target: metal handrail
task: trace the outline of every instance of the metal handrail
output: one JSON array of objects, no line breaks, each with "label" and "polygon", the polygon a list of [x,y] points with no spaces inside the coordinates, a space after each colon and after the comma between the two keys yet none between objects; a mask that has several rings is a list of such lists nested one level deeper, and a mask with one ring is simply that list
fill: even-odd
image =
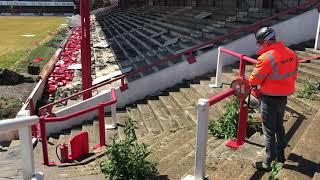
[{"label": "metal handrail", "polygon": [[88,92],[106,85],[116,81],[121,80],[121,84],[120,88],[121,90],[125,90],[127,87],[127,85],[124,80],[125,76],[123,75],[121,75],[111,80],[108,80],[100,83],[87,89],[74,94],[65,98],[63,98],[57,101],[46,105],[39,108],[39,112],[40,116],[48,115],[47,114],[46,115],[47,111],[49,116],[50,115],[52,115],[52,110],[53,106],[57,104],[68,100],[74,97],[76,97],[83,94]]},{"label": "metal handrail", "polygon": [[46,123],[55,122],[60,122],[68,120],[72,118],[75,118],[87,113],[97,110],[99,111],[99,125],[100,143],[94,146],[96,147],[93,148],[97,148],[102,147],[106,145],[105,140],[105,134],[104,113],[104,108],[111,105],[115,105],[117,101],[117,98],[115,89],[111,89],[111,95],[112,97],[110,101],[103,103],[99,103],[96,105],[83,110],[78,111],[74,113],[63,116],[57,117],[50,117],[40,116],[40,126],[42,141],[43,157],[44,165],[55,165],[55,163],[53,162],[49,162],[48,151],[46,135]]},{"label": "metal handrail", "polygon": [[13,130],[24,127],[29,126],[36,124],[39,120],[39,117],[37,116],[30,116],[26,117],[16,118],[11,119],[1,120],[0,123],[0,131],[4,131]]}]

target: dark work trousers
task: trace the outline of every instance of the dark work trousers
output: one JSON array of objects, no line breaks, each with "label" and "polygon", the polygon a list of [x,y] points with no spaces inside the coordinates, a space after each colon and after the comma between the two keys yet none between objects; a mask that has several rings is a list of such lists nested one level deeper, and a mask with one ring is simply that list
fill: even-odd
[{"label": "dark work trousers", "polygon": [[262,98],[261,110],[262,118],[262,124],[263,132],[266,138],[265,142],[266,150],[267,158],[266,156],[266,161],[269,165],[273,160],[276,160],[277,154],[278,153],[283,152],[286,146],[285,134],[285,130],[283,125],[283,121],[285,110],[285,109],[287,102],[287,97],[285,96],[269,96],[263,95]]}]

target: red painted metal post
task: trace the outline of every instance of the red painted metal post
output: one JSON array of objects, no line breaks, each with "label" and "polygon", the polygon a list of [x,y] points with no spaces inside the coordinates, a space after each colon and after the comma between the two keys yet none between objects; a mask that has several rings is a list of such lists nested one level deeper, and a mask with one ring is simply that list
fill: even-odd
[{"label": "red painted metal post", "polygon": [[30,100],[29,98],[29,107],[31,117],[33,115],[35,115],[35,109],[32,97]]},{"label": "red painted metal post", "polygon": [[[35,109],[34,105],[33,100],[31,97],[28,101],[29,103],[29,108],[30,114],[31,116],[35,115]],[[36,138],[38,137],[38,133],[37,124],[36,125],[32,125],[31,127],[32,131],[32,136]]]},{"label": "red painted metal post", "polygon": [[245,139],[246,135],[247,125],[248,113],[248,109],[245,105],[244,101],[241,101],[240,103],[239,118],[238,122],[237,139],[237,145],[241,145],[244,144]]},{"label": "red painted metal post", "polygon": [[49,165],[48,152],[46,137],[46,132],[45,121],[44,116],[41,116],[39,122],[40,122],[41,136],[42,147],[43,155],[43,164],[48,166]]},{"label": "red painted metal post", "polygon": [[123,91],[127,89],[128,89],[128,85],[129,84],[125,83],[125,77],[124,75],[121,79],[121,83],[120,90]]},{"label": "red painted metal post", "polygon": [[[91,57],[90,36],[90,13],[89,0],[82,0],[80,1],[81,25],[82,34],[81,47],[81,54],[82,74],[82,89],[84,90],[89,88],[92,86],[91,67]],[[92,91],[88,91],[83,94],[83,98],[84,100],[89,98],[92,97]]]},{"label": "red painted metal post", "polygon": [[101,103],[99,106],[98,112],[99,124],[99,135],[100,143],[95,145],[94,148],[95,149],[97,149],[106,145],[105,140],[105,130],[104,113],[104,107]]},{"label": "red painted metal post", "polygon": [[[245,103],[244,100],[241,100],[240,103],[240,107],[238,119],[237,139],[238,140],[231,140],[225,144],[228,146],[234,148],[238,148],[244,143],[246,135],[247,123],[248,113],[248,109],[249,108],[245,107]],[[242,55],[240,58],[240,69],[239,76],[244,77],[245,75],[245,70],[246,62],[243,58],[246,56]]]}]

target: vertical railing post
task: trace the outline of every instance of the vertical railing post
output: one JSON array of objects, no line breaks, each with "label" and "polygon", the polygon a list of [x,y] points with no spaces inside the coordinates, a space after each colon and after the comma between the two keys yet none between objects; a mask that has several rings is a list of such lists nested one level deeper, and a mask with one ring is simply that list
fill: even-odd
[{"label": "vertical railing post", "polygon": [[19,139],[21,143],[21,150],[23,165],[22,163],[23,169],[22,167],[23,175],[23,179],[31,179],[35,173],[34,160],[33,150],[32,139],[32,135],[31,126],[26,126],[28,127],[19,128]]},{"label": "vertical railing post", "polygon": [[[32,98],[30,98],[29,100],[28,98],[29,108],[30,114],[31,116],[35,115],[35,108],[34,103]],[[36,138],[38,137],[38,132],[37,125],[32,125],[32,136]]]},{"label": "vertical railing post", "polygon": [[47,142],[46,137],[46,133],[45,120],[44,116],[40,116],[39,123],[40,123],[41,139],[42,144],[43,158],[43,164],[49,166],[50,164],[49,165],[48,153]]},{"label": "vertical railing post", "polygon": [[120,90],[123,91],[127,89],[128,89],[128,85],[129,84],[125,83],[125,77],[124,75],[121,79],[121,83]]},{"label": "vertical railing post", "polygon": [[320,11],[319,14],[318,23],[316,37],[314,49],[316,50],[320,49],[320,38],[319,40],[320,36],[319,38],[320,34]]},{"label": "vertical railing post", "polygon": [[222,85],[221,77],[222,75],[222,68],[223,66],[222,61],[223,63],[222,59],[222,55],[221,48],[223,47],[219,47],[218,50],[218,58],[217,62],[216,73],[215,84],[209,84],[209,87],[215,88],[223,86]]},{"label": "vertical railing post", "polygon": [[117,124],[116,113],[116,103],[115,103],[111,105],[111,112],[112,124],[110,125],[106,125],[106,129],[113,129],[117,128]]},{"label": "vertical railing post", "polygon": [[[238,119],[237,139],[236,141],[234,140],[233,139],[227,142],[226,145],[227,146],[234,148],[238,148],[243,144],[244,144],[246,133],[247,126],[248,112],[248,107],[245,106],[245,104],[244,100],[241,100],[240,103],[240,107]],[[242,58],[246,55],[242,55],[240,59],[239,76],[245,78],[245,71],[246,61]]]},{"label": "vertical railing post", "polygon": [[245,105],[244,99],[243,101],[242,99],[240,103],[239,118],[238,122],[237,139],[237,145],[241,145],[244,144],[246,135],[247,124],[248,114],[248,109]]},{"label": "vertical railing post", "polygon": [[99,104],[98,111],[99,127],[99,144],[96,144],[94,147],[94,149],[97,149],[102,147],[106,145],[105,140],[105,129],[104,112],[104,108],[103,104]]},{"label": "vertical railing post", "polygon": [[[32,141],[32,135],[31,126],[27,126],[18,129],[19,135],[19,139],[21,143],[22,164],[23,178],[24,179],[30,179],[32,178],[34,173],[35,173],[34,160],[33,148]],[[17,114],[17,118],[22,117],[26,117],[30,115],[30,114],[27,110],[25,111],[21,111]]]},{"label": "vertical railing post", "polygon": [[207,148],[208,130],[208,118],[209,104],[207,99],[199,99],[197,105],[197,126],[196,145],[196,149],[195,170],[194,169],[195,176],[194,180],[200,180],[204,179],[205,175],[205,171],[206,153]]}]

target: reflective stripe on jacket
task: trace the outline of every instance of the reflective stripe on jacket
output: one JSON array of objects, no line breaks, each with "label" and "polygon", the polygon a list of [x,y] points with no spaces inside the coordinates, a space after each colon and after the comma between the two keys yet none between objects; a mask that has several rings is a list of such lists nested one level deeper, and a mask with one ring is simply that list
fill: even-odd
[{"label": "reflective stripe on jacket", "polygon": [[297,77],[298,59],[295,53],[284,45],[284,43],[280,42],[276,42],[261,50],[261,54],[258,59],[258,62],[252,74],[249,79],[250,84],[254,86],[261,85],[260,91],[265,95],[276,96],[287,96],[293,94],[295,89],[295,81]]}]

